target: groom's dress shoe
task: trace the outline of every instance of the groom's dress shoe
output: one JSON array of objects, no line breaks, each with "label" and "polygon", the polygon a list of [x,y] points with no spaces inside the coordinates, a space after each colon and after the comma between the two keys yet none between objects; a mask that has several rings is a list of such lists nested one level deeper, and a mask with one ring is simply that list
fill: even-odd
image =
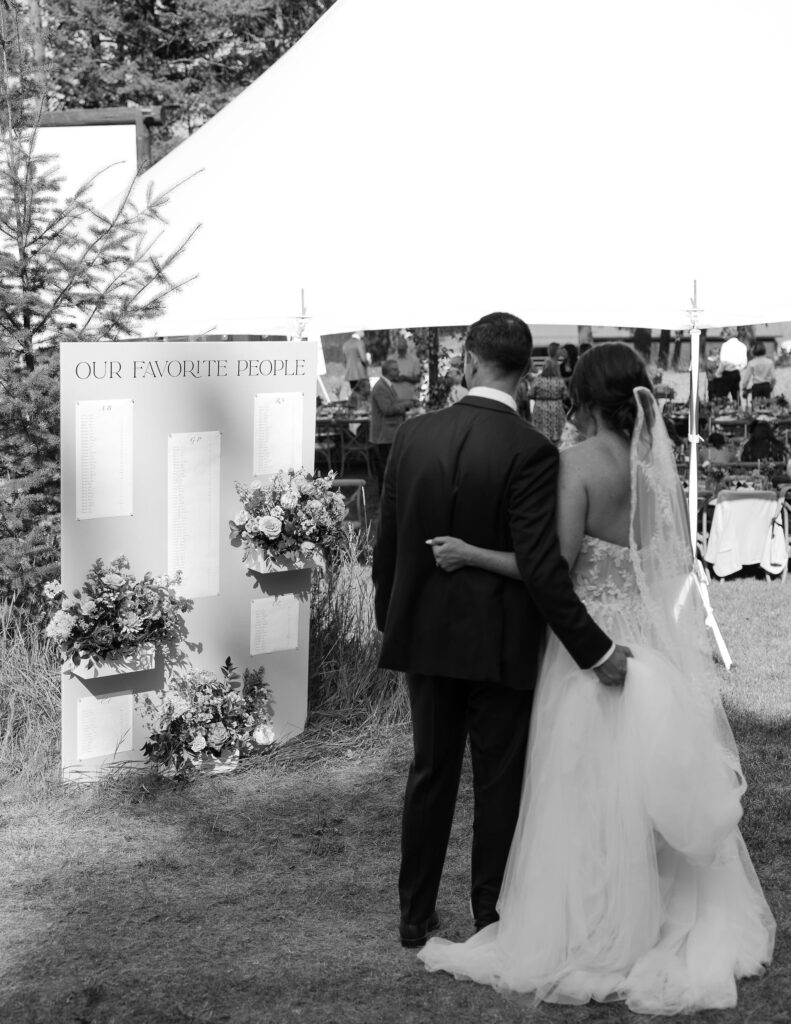
[{"label": "groom's dress shoe", "polygon": [[422,924],[416,925],[401,923],[399,927],[401,944],[404,948],[415,948],[422,947],[426,942],[429,937],[430,933],[438,930],[440,926],[438,914],[435,911],[428,920]]}]

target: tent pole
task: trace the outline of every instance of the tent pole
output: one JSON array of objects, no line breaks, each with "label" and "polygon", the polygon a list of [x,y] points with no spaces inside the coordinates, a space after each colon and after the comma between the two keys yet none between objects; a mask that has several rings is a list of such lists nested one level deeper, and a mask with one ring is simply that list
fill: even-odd
[{"label": "tent pole", "polygon": [[[301,315],[299,319],[300,328],[298,332],[300,338],[304,335],[304,330],[307,314],[307,308],[305,298],[305,290],[303,287],[300,292]],[[328,404],[332,401],[325,384],[320,375],[317,374],[317,394]],[[321,341],[319,337],[319,346],[321,346]]]},{"label": "tent pole", "polygon": [[698,459],[697,448],[700,438],[698,431],[698,399],[700,344],[700,330],[693,321],[690,333],[691,346],[690,365],[690,392],[688,416],[689,466],[689,482],[688,502],[690,533],[694,556],[696,553],[698,486]]},{"label": "tent pole", "polygon": [[689,312],[691,349],[690,358],[690,386],[688,439],[690,447],[689,454],[688,506],[690,534],[693,558],[693,578],[700,595],[706,614],[706,624],[712,631],[721,657],[726,670],[731,670],[732,660],[717,623],[709,597],[705,571],[697,553],[698,465],[697,446],[701,439],[698,433],[699,406],[700,330],[697,325],[699,314],[697,303],[697,289],[694,281],[693,290],[692,308]]}]

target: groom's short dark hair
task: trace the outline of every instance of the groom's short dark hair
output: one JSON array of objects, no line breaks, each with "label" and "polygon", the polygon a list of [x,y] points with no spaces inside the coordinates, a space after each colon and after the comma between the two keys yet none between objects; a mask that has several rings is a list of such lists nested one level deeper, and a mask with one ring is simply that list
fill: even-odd
[{"label": "groom's short dark hair", "polygon": [[530,329],[526,323],[516,316],[499,311],[485,316],[469,327],[465,343],[467,350],[486,362],[498,365],[504,372],[521,374],[526,368],[531,356],[533,343]]}]

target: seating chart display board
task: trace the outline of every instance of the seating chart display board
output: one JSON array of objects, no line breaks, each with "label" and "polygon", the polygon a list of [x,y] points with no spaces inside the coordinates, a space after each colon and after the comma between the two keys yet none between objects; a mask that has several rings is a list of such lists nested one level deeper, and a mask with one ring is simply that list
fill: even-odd
[{"label": "seating chart display board", "polygon": [[[217,674],[228,656],[240,670],[263,665],[274,696],[274,736],[280,740],[303,730],[307,713],[310,570],[248,574],[242,548],[230,545],[228,524],[241,508],[234,484],[267,480],[280,469],[313,469],[318,348],[315,342],[205,340],[198,341],[137,341],[61,344],[62,584],[67,594],[80,587],[97,557],[106,564],[125,554],[136,577],[183,572],[182,595],[194,600],[194,609],[185,615],[192,666]],[[162,654],[143,653],[120,666],[76,667],[67,661],[62,672],[62,766],[66,779],[93,779],[114,764],[143,761],[141,748],[151,733],[144,700],[161,697],[168,669]]]}]

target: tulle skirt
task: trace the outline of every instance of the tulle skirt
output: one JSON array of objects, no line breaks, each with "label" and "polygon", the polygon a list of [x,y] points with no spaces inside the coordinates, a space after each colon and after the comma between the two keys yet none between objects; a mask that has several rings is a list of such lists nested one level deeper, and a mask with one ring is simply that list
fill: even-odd
[{"label": "tulle skirt", "polygon": [[719,744],[705,708],[694,705],[684,681],[670,662],[651,648],[634,645],[624,689],[603,688],[593,672],[580,670],[551,634],[535,704],[521,809],[498,906],[501,920],[461,944],[434,937],[419,954],[429,970],[444,970],[509,993],[532,993],[536,1001],[580,1004],[592,1000],[624,1000],[634,1012],[667,1014],[735,1006],[737,978],[759,973],[772,956],[775,925],[738,828],[744,780]]}]

